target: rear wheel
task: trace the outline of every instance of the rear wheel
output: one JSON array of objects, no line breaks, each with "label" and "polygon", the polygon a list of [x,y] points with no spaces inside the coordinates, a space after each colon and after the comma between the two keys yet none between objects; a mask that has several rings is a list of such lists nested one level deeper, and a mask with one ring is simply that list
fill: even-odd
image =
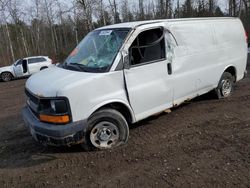
[{"label": "rear wheel", "polygon": [[218,86],[215,91],[216,91],[217,96],[219,99],[226,98],[230,96],[233,90],[234,80],[236,79],[232,76],[233,75],[227,72],[225,72],[223,73]]},{"label": "rear wheel", "polygon": [[12,78],[12,74],[9,72],[3,72],[1,75],[1,79],[5,82],[7,82],[11,80]]},{"label": "rear wheel", "polygon": [[111,109],[105,109],[98,111],[91,116],[88,122],[88,130],[86,134],[85,141],[82,145],[85,150],[104,149],[110,149],[118,146],[127,142],[129,134],[129,128],[126,120],[122,115],[121,113],[115,110]]}]

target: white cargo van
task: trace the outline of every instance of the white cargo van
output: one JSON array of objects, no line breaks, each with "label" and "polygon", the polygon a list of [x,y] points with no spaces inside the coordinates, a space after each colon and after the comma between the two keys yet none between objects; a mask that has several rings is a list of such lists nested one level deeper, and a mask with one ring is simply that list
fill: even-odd
[{"label": "white cargo van", "polygon": [[201,19],[184,19],[160,20],[125,23],[103,27],[90,32],[73,51],[61,66],[43,71],[29,78],[26,84],[27,105],[23,110],[23,117],[31,133],[36,140],[42,143],[52,145],[64,145],[81,144],[87,149],[105,149],[112,148],[128,141],[129,129],[128,125],[180,104],[185,101],[213,90],[215,90],[219,98],[226,98],[231,94],[234,83],[242,79],[246,73],[247,51],[246,35],[241,20],[234,18],[203,18]]}]

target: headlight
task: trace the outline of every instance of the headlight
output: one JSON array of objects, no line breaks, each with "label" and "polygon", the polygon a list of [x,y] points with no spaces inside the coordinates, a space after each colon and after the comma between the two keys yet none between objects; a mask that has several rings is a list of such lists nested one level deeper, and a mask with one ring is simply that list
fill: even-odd
[{"label": "headlight", "polygon": [[56,113],[61,113],[59,114],[63,113],[66,113],[68,111],[67,107],[67,103],[63,100],[52,100],[50,101],[51,109]]},{"label": "headlight", "polygon": [[69,122],[70,120],[70,109],[67,101],[65,100],[67,99],[42,99],[40,100],[39,109],[39,117],[40,121],[51,123],[60,124],[65,124]]}]

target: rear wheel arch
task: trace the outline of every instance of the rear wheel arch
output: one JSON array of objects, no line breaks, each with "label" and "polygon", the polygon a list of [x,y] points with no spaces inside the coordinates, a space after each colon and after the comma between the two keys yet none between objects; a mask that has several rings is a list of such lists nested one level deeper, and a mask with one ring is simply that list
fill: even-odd
[{"label": "rear wheel arch", "polygon": [[226,68],[223,73],[227,72],[231,74],[234,78],[234,82],[236,82],[237,78],[237,71],[235,67],[234,66],[230,66]]}]

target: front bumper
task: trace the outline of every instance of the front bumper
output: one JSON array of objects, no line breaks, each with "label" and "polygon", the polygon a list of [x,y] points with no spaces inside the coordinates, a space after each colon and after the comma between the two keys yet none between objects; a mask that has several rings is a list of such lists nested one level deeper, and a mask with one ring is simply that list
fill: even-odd
[{"label": "front bumper", "polygon": [[41,143],[46,145],[61,146],[72,146],[70,145],[78,144],[84,142],[84,139],[87,128],[87,121],[84,120],[67,124],[65,125],[57,125],[46,123],[40,122],[33,114],[29,109],[27,106],[22,109],[22,113],[23,119],[28,129],[30,130],[31,134],[35,140]]}]

